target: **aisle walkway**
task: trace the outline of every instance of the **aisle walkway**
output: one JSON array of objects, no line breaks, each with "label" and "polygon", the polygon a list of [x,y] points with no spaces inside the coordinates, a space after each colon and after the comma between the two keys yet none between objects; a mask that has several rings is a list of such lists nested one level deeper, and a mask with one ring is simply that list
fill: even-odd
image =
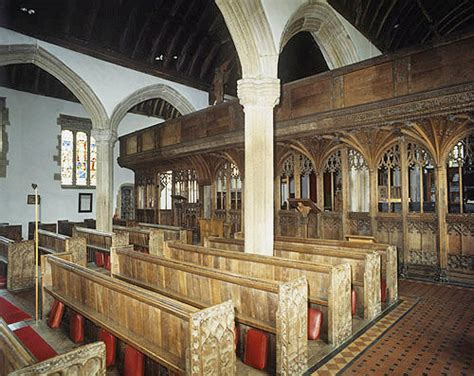
[{"label": "aisle walkway", "polygon": [[340,375],[474,375],[474,289],[438,285],[428,283],[400,280],[400,295],[419,298],[419,302],[412,310],[353,362],[344,368]]}]

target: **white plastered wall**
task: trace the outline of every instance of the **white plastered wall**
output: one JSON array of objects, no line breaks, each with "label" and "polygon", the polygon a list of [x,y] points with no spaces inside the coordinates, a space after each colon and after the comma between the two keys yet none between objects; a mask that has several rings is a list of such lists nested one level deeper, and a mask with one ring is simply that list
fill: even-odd
[{"label": "white plastered wall", "polygon": [[[95,189],[69,189],[61,188],[60,181],[54,180],[54,174],[60,172],[60,167],[53,157],[58,154],[58,137],[60,133],[60,128],[56,121],[60,114],[82,117],[89,117],[81,104],[27,93],[0,87],[0,97],[6,97],[6,106],[9,111],[9,120],[10,124],[7,128],[9,144],[7,178],[0,178],[0,222],[6,222],[23,225],[23,237],[27,236],[27,222],[34,220],[34,206],[26,204],[27,194],[32,194],[31,182],[38,184],[39,192],[41,199],[41,221],[48,223],[55,222],[59,219],[67,219],[73,221],[81,221],[86,218],[95,218],[95,201],[92,213],[78,213],[78,193],[95,193]],[[163,121],[159,119],[133,114],[127,114],[120,124],[118,131],[120,135]],[[134,184],[134,176],[133,171],[119,167],[116,161],[119,151],[119,144],[117,143],[114,150],[114,207],[116,203],[115,198],[121,185],[125,183]]]},{"label": "white plastered wall", "polygon": [[380,55],[381,53],[374,45],[333,8],[324,0],[315,0],[311,1],[305,0],[261,0],[268,21],[273,35],[273,39],[276,44],[276,50],[279,51],[281,47],[281,41],[286,25],[295,12],[302,6],[306,4],[317,3],[324,3],[328,5],[343,25],[354,44],[359,61],[371,58]]},{"label": "white plastered wall", "polygon": [[38,45],[52,54],[60,60],[82,78],[91,88],[102,103],[109,117],[118,104],[137,90],[155,84],[165,84],[175,89],[182,95],[198,110],[208,106],[208,93],[204,91],[130,69],[107,62],[70,50],[0,27],[0,45],[15,45],[19,44]]}]

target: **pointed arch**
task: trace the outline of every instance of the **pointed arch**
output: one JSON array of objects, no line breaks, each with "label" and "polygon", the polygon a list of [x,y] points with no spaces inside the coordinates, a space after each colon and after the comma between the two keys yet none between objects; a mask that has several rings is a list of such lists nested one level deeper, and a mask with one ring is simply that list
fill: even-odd
[{"label": "pointed arch", "polygon": [[136,105],[149,99],[160,98],[166,101],[176,108],[182,116],[196,111],[195,107],[181,94],[176,90],[165,84],[154,84],[137,90],[121,101],[115,108],[111,117],[111,128],[117,130],[120,123],[130,109]]},{"label": "pointed arch", "polygon": [[93,127],[97,129],[107,129],[109,125],[109,119],[102,103],[98,97],[88,84],[77,74],[57,57],[38,45],[22,44],[16,44],[12,45],[4,45],[0,46],[0,66],[15,64],[26,64],[30,63],[35,65],[49,73],[56,78],[68,88],[78,99],[90,116],[92,121]]},{"label": "pointed arch", "polygon": [[310,32],[318,45],[330,69],[338,68],[347,65],[355,63],[361,60],[357,53],[357,48],[350,34],[332,7],[326,3],[322,2],[307,4],[300,7],[288,21],[282,34],[280,45],[280,53],[290,39],[299,32],[305,31]]}]

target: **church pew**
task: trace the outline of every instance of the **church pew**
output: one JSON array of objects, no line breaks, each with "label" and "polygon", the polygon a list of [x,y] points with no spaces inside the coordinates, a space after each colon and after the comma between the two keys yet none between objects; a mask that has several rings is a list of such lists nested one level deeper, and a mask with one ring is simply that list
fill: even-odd
[{"label": "church pew", "polygon": [[158,230],[162,239],[160,241],[158,253],[162,251],[165,241],[170,240],[179,240],[185,243],[191,244],[193,239],[193,231],[189,229],[185,229],[181,227],[177,226],[173,226],[157,224],[139,223],[139,227],[146,229]]},{"label": "church pew", "polygon": [[[135,252],[128,247],[123,248],[113,248],[111,252],[112,268],[112,276],[181,301],[199,308],[205,308],[231,299],[235,305],[236,319],[239,323],[276,335],[276,350],[271,352],[276,358],[276,374],[300,374],[307,369],[307,353],[308,349],[307,338],[307,282],[305,276],[286,282],[280,282],[256,278],[168,259],[163,257]],[[343,267],[337,269],[334,278],[343,278],[346,271]]]},{"label": "church pew", "polygon": [[38,249],[41,254],[49,254],[67,252],[72,254],[72,261],[82,266],[86,266],[87,260],[86,240],[81,237],[70,237],[43,230],[38,230]]},{"label": "church pew", "polygon": [[326,249],[330,248],[345,251],[356,248],[360,252],[368,253],[376,251],[381,257],[381,271],[382,279],[385,279],[387,288],[387,303],[390,304],[398,300],[398,271],[397,250],[396,246],[380,243],[374,243],[359,241],[346,241],[323,239],[284,237],[275,237],[275,241],[280,241],[307,244],[315,246],[322,246]]},{"label": "church pew", "polygon": [[20,241],[23,239],[22,234],[22,225],[9,225],[8,224],[0,226],[0,236],[10,239],[14,241]]},{"label": "church pew", "polygon": [[7,283],[7,289],[11,291],[27,289],[34,285],[35,269],[35,258],[34,241],[16,241],[0,236],[0,261],[6,265]]},{"label": "church pew", "polygon": [[118,234],[100,231],[98,230],[75,226],[73,229],[73,237],[80,237],[86,239],[87,249],[87,262],[93,262],[96,258],[96,252],[102,253],[102,257],[110,255],[110,248],[113,247],[124,246],[129,244],[129,237],[128,233],[118,233]]},{"label": "church pew", "polygon": [[[351,283],[357,294],[357,312],[367,320],[373,320],[381,311],[380,267],[380,257],[374,252],[369,253],[349,252],[343,252],[335,250],[329,250],[321,249],[315,252],[305,249],[306,247],[284,242],[274,242],[274,256],[286,259],[310,262],[321,264],[338,265],[348,263],[351,267]],[[231,251],[238,251],[237,254],[243,254],[244,246],[244,240],[210,237],[205,240],[205,247],[214,248]]]},{"label": "church pew", "polygon": [[203,245],[204,239],[210,236],[224,237],[224,228],[225,220],[221,218],[198,218],[199,224],[200,233],[201,245]]},{"label": "church pew", "polygon": [[[163,256],[175,260],[196,264],[207,267],[219,269],[254,277],[286,282],[301,276],[305,276],[308,282],[308,299],[311,304],[323,309],[326,318],[325,327],[328,334],[328,341],[336,345],[342,342],[350,336],[352,331],[352,319],[350,301],[350,288],[345,289],[350,279],[349,270],[346,277],[340,278],[345,274],[331,265],[292,260],[276,257],[271,257],[240,252],[235,252],[183,244],[178,242],[168,241],[165,246]],[[334,277],[339,274],[339,278]]]},{"label": "church pew", "polygon": [[140,252],[152,254],[159,254],[162,248],[164,240],[164,232],[159,229],[150,228],[130,227],[121,226],[113,225],[113,232],[117,234],[126,232],[129,236],[129,242],[133,245],[135,250]]},{"label": "church pew", "polygon": [[[38,225],[38,229],[40,229],[55,233],[57,232],[57,224],[55,223],[43,223],[39,222]],[[36,225],[34,221],[30,221],[29,223],[28,221],[28,240],[34,240],[35,228]]]},{"label": "church pew", "polygon": [[[59,257],[52,255],[43,257],[42,279],[43,307],[49,307],[48,298],[54,298],[139,351],[154,361],[179,374],[205,375],[209,369],[216,374],[235,374],[234,332],[234,308],[232,302],[227,300],[217,305],[211,305],[206,309],[199,309],[164,296],[127,283],[73,263],[65,259],[68,254],[63,254]],[[130,251],[135,254],[141,253]]]},{"label": "church pew", "polygon": [[57,232],[60,234],[72,237],[73,229],[75,226],[82,227],[86,227],[84,222],[73,222],[66,220],[58,220],[57,225]]},{"label": "church pew", "polygon": [[0,375],[8,375],[12,376],[19,375],[40,375],[44,376],[51,375],[69,375],[71,374],[85,376],[104,376],[106,372],[105,353],[106,349],[104,343],[98,342],[85,345],[63,354],[54,357],[41,362],[38,362],[9,328],[5,321],[0,318]]}]

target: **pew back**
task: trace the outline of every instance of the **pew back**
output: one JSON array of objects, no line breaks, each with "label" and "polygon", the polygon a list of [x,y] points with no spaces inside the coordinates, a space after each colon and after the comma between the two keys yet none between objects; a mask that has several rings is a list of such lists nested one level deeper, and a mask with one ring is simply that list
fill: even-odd
[{"label": "pew back", "polygon": [[38,375],[49,376],[62,374],[67,375],[72,374],[80,376],[105,376],[106,371],[105,352],[105,343],[99,342],[85,345],[66,353],[38,363],[31,353],[27,350],[10,329],[4,320],[0,318],[0,360],[0,375],[8,375],[12,376],[27,375]]},{"label": "pew back", "polygon": [[87,249],[87,261],[91,263],[94,259],[94,255],[96,251],[104,252],[109,253],[111,247],[115,247],[124,246],[129,244],[129,234],[126,232],[118,233],[118,234],[100,231],[98,230],[75,226],[73,229],[73,237],[80,237],[86,239]]},{"label": "pew back", "polygon": [[35,265],[34,241],[30,240],[26,241],[20,241],[16,242],[10,239],[0,236],[0,261],[1,261],[7,264],[7,289],[11,291],[26,289],[30,288],[34,285]]},{"label": "pew back", "polygon": [[396,246],[386,244],[357,241],[346,241],[323,239],[306,238],[284,237],[280,236],[275,238],[276,241],[286,242],[310,245],[318,248],[331,249],[335,249],[344,252],[357,250],[359,252],[366,253],[377,252],[381,257],[381,276],[386,280],[387,288],[387,302],[392,303],[398,300],[398,271],[397,250]]},{"label": "pew back", "polygon": [[149,229],[157,230],[159,234],[160,239],[159,244],[159,249],[157,254],[161,254],[164,244],[164,242],[168,240],[179,240],[185,243],[191,244],[193,239],[193,231],[189,229],[185,229],[181,227],[177,226],[173,226],[157,224],[139,223],[139,227]]},{"label": "pew back", "polygon": [[63,235],[43,230],[38,230],[38,248],[43,254],[60,253],[67,252],[72,254],[72,261],[85,267],[87,262],[86,239],[81,237],[73,237],[73,238]]},{"label": "pew back", "polygon": [[[352,322],[350,302],[350,289],[346,288],[350,285],[349,267],[346,275],[335,270],[334,266],[301,261],[297,261],[276,257],[271,257],[245,253],[229,251],[183,244],[178,242],[166,242],[164,256],[168,258],[241,274],[253,277],[286,282],[304,276],[308,282],[308,299],[310,303],[317,305],[330,315],[327,321],[329,325],[325,324],[329,342],[337,344],[343,341],[351,334]],[[336,280],[337,284],[334,284],[333,274],[340,274]],[[336,326],[332,327],[334,322]]]},{"label": "pew back", "polygon": [[113,232],[117,234],[128,233],[129,239],[130,244],[133,244],[135,250],[141,252],[153,254],[159,254],[163,243],[163,236],[161,231],[156,229],[150,228],[128,227],[123,226],[119,226],[113,225]]},{"label": "pew back", "polygon": [[154,255],[149,255],[118,248],[114,248],[111,253],[112,265],[112,275],[119,278],[200,308],[211,306],[230,299],[234,302],[237,322],[261,329],[276,335],[276,370],[278,374],[300,374],[307,368],[307,280],[303,277],[287,282],[278,282],[250,277],[226,271],[212,269],[188,263],[177,261]]},{"label": "pew back", "polygon": [[[359,252],[356,250],[349,252],[343,252],[333,249],[332,250],[322,249],[315,251],[305,245],[276,241],[274,244],[274,256],[286,259],[310,262],[311,263],[335,265],[349,264],[351,268],[351,277],[352,287],[357,291],[357,310],[365,319],[370,320],[374,319],[381,311],[380,270],[380,256],[373,252]],[[230,239],[210,237],[205,240],[205,246],[210,247],[238,251],[237,253],[242,254],[244,250],[244,241],[239,239]]]},{"label": "pew back", "polygon": [[4,225],[0,226],[0,236],[16,241],[20,241],[23,239],[22,236],[22,225]]},{"label": "pew back", "polygon": [[[118,280],[52,255],[43,259],[48,266],[42,270],[43,295],[49,295],[58,300],[143,353],[147,356],[175,372],[202,375],[206,374],[207,367],[217,374],[235,374],[234,331],[234,316],[232,302],[226,301],[219,305],[210,307],[206,310],[200,310],[191,306]],[[221,331],[213,331],[214,327],[219,327]]]}]

